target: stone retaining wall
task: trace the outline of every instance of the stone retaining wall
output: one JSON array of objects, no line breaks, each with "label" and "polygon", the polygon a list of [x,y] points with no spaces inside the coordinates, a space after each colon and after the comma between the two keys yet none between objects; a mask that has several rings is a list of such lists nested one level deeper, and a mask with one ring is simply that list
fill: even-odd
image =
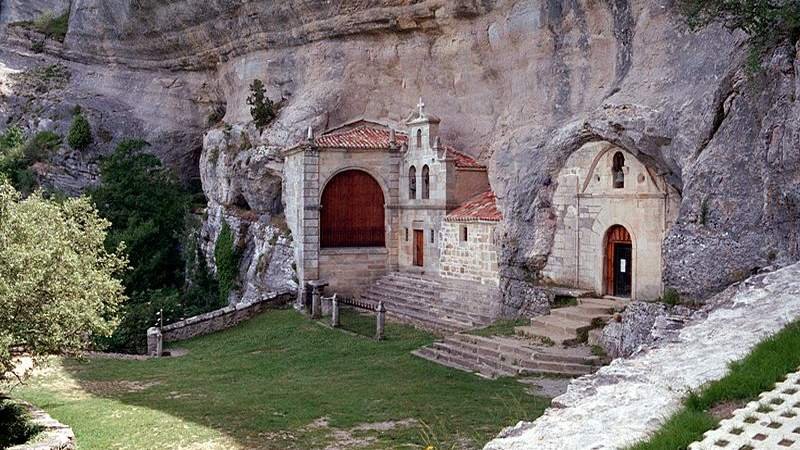
[{"label": "stone retaining wall", "polygon": [[9,450],[72,450],[76,448],[75,436],[71,428],[55,420],[44,411],[26,402],[20,402],[23,406],[27,408],[32,417],[32,422],[42,427],[43,431],[36,436],[28,443],[11,447]]},{"label": "stone retaining wall", "polygon": [[234,326],[257,315],[267,309],[287,304],[295,299],[295,295],[290,293],[271,295],[259,300],[233,305],[193,317],[162,327],[159,334],[159,328],[152,328],[148,330],[148,354],[158,354],[157,348],[160,344],[159,340],[166,342],[181,341],[223,330]]}]

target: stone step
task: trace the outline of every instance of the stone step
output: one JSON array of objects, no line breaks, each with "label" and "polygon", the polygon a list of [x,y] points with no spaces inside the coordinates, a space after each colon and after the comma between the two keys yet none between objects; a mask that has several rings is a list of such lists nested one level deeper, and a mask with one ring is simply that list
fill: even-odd
[{"label": "stone step", "polygon": [[580,330],[590,328],[592,322],[588,321],[577,321],[557,316],[550,315],[546,316],[542,316],[531,319],[531,326],[568,335],[577,335]]},{"label": "stone step", "polygon": [[471,308],[467,307],[463,309],[455,309],[433,299],[426,299],[423,301],[412,300],[395,291],[389,290],[371,290],[362,297],[373,302],[383,301],[388,309],[390,304],[395,308],[404,308],[417,310],[421,313],[431,314],[432,312],[462,321],[467,322],[474,326],[491,323],[492,319],[491,316],[473,312]]},{"label": "stone step", "polygon": [[[387,303],[383,302],[387,310],[386,313],[388,318],[404,323],[408,323],[422,329],[435,332],[454,333],[475,327],[472,323],[459,320],[454,318],[439,316],[432,314],[430,310],[421,310],[409,307],[408,305]],[[377,304],[377,302],[371,299],[365,299],[368,303]]]},{"label": "stone step", "polygon": [[597,307],[604,307],[612,309],[615,311],[623,310],[626,305],[624,302],[618,300],[594,298],[589,297],[587,298],[578,298],[579,305],[591,305]]},{"label": "stone step", "polygon": [[444,341],[459,345],[468,346],[480,351],[499,352],[523,360],[529,360],[547,362],[581,364],[595,366],[601,363],[600,358],[590,354],[579,354],[577,350],[554,348],[546,346],[533,346],[523,340],[517,338],[494,336],[488,337],[465,334],[458,334],[444,338]]},{"label": "stone step", "polygon": [[482,368],[478,370],[473,369],[468,361],[458,358],[457,356],[439,352],[429,347],[425,347],[414,351],[411,353],[416,356],[438,364],[467,372],[471,373],[475,373],[483,377],[493,379],[503,376],[511,376],[511,374],[500,373],[487,368]]},{"label": "stone step", "polygon": [[577,342],[577,336],[574,334],[569,334],[562,332],[558,332],[536,326],[521,326],[519,327],[515,327],[515,333],[518,335],[539,340],[545,340],[555,345],[566,345]]},{"label": "stone step", "polygon": [[590,364],[544,361],[534,359],[532,354],[521,358],[517,355],[498,352],[481,351],[472,347],[456,343],[439,342],[433,344],[433,348],[455,354],[468,361],[473,357],[479,363],[499,371],[521,375],[534,373],[539,371],[569,375],[583,375],[594,371],[594,367]]},{"label": "stone step", "polygon": [[375,288],[382,289],[388,288],[398,290],[407,294],[408,295],[423,297],[438,297],[441,290],[441,288],[435,288],[419,287],[407,284],[403,282],[392,280],[379,279],[374,285]]},{"label": "stone step", "polygon": [[590,323],[597,319],[606,320],[611,317],[611,315],[602,313],[590,308],[586,308],[580,305],[578,306],[566,307],[562,308],[552,309],[550,315],[554,317],[562,317],[571,320]]}]

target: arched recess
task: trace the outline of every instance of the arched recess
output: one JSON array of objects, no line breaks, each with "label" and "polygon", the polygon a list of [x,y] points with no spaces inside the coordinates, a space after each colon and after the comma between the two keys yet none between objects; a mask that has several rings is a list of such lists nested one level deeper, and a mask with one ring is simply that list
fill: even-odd
[{"label": "arched recess", "polygon": [[421,199],[430,199],[430,178],[429,167],[425,164],[422,169],[422,188]]},{"label": "arched recess", "polygon": [[417,186],[416,167],[412,165],[409,170],[408,176],[409,198],[411,200],[415,200],[417,192]]},{"label": "arched recess", "polygon": [[360,170],[351,169],[339,173],[332,177],[323,190],[321,201],[320,230],[320,248],[365,247],[385,247],[385,198],[379,183],[369,174]]},{"label": "arched recess", "polygon": [[604,244],[604,286],[605,294],[623,297],[631,297],[633,286],[633,257],[634,253],[633,248],[633,241],[630,233],[623,225],[612,225],[605,234]]}]

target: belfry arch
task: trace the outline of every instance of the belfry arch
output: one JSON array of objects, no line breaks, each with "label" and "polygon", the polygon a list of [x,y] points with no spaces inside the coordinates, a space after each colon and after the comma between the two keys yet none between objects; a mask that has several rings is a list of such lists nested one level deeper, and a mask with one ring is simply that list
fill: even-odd
[{"label": "belfry arch", "polygon": [[655,170],[647,166],[630,152],[602,140],[585,144],[568,158],[558,177],[557,186],[553,199],[557,220],[553,246],[543,273],[546,283],[589,290],[598,295],[608,295],[638,299],[655,299],[663,294],[662,271],[662,243],[668,227],[676,217],[679,204],[678,195]]}]

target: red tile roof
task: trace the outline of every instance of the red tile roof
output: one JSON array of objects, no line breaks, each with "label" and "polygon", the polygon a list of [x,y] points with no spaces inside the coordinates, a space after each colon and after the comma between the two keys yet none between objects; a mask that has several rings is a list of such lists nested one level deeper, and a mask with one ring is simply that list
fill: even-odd
[{"label": "red tile roof", "polygon": [[[349,149],[382,151],[390,148],[391,133],[389,128],[381,125],[368,122],[365,122],[353,127],[331,131],[315,139],[316,146],[321,149]],[[445,146],[448,156],[454,159],[456,167],[461,168],[485,169],[486,167],[478,162],[473,158],[449,146]],[[398,145],[407,144],[408,136],[402,132],[395,132],[395,138]]]},{"label": "red tile roof", "polygon": [[503,217],[496,204],[496,198],[494,193],[490,190],[473,197],[465,202],[458,208],[447,215],[445,220],[457,222],[466,221],[493,221],[497,222],[501,221]]}]

